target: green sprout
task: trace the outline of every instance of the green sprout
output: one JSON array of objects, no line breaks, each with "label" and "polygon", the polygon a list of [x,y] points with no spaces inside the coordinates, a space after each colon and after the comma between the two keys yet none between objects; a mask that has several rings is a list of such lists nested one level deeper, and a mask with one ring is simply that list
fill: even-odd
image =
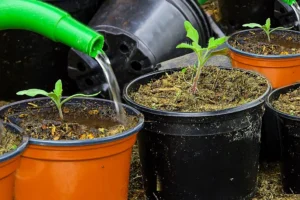
[{"label": "green sprout", "polygon": [[[224,54],[224,52],[228,52],[227,51],[226,47],[225,49],[215,50],[217,48],[221,45],[226,42],[227,38],[228,37],[222,37],[217,39],[213,38],[213,37],[209,39],[208,46],[207,48],[204,48],[199,45],[199,35],[197,31],[189,21],[185,21],[184,24],[185,30],[186,28],[187,35],[186,35],[192,42],[191,44],[183,43],[179,44],[176,48],[182,48],[189,49],[193,50],[196,54],[198,59],[198,62],[196,74],[194,78],[191,90],[193,94],[195,94],[197,90],[197,85],[203,68],[206,62],[213,56],[217,54]],[[183,74],[186,70],[182,70]]]},{"label": "green sprout", "polygon": [[18,148],[17,145],[12,145],[11,149],[14,150],[16,150]]},{"label": "green sprout", "polygon": [[55,104],[59,112],[59,115],[62,121],[64,119],[62,109],[62,105],[68,101],[76,97],[92,97],[97,96],[100,92],[93,94],[89,95],[83,94],[76,94],[68,97],[63,100],[62,99],[62,91],[63,93],[62,81],[60,80],[58,80],[55,85],[53,92],[47,92],[43,90],[39,89],[32,89],[20,91],[16,94],[19,95],[26,95],[32,97],[34,97],[38,95],[46,96],[50,98]]},{"label": "green sprout", "polygon": [[252,23],[244,24],[243,27],[255,28],[259,28],[263,30],[266,34],[269,42],[271,42],[270,35],[273,32],[277,30],[288,30],[294,27],[286,28],[282,27],[272,28],[271,27],[271,21],[269,17],[266,21],[267,22],[263,25],[258,24],[256,23]]}]

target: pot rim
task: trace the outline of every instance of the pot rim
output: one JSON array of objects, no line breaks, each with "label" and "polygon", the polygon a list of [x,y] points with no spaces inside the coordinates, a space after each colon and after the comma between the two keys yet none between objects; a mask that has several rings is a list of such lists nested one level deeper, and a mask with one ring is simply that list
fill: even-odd
[{"label": "pot rim", "polygon": [[166,72],[171,72],[178,71],[182,68],[168,69],[149,73],[141,76],[133,80],[127,85],[124,87],[123,92],[123,96],[126,102],[127,102],[134,107],[143,112],[161,116],[178,117],[190,118],[191,117],[210,117],[230,114],[242,111],[247,109],[252,108],[263,102],[265,98],[270,92],[272,90],[271,85],[268,79],[264,77],[264,76],[253,71],[234,68],[219,67],[222,69],[231,70],[237,70],[247,72],[255,75],[260,76],[266,79],[268,86],[268,87],[264,94],[263,94],[258,98],[248,103],[241,105],[237,107],[225,109],[219,111],[197,112],[177,112],[169,111],[157,110],[138,104],[131,99],[128,94],[129,90],[130,87],[136,82],[142,79],[158,74],[162,74]]},{"label": "pot rim", "polygon": [[[60,140],[56,141],[52,140],[44,140],[32,138],[29,138],[29,144],[31,144],[43,146],[69,146],[67,147],[74,146],[83,146],[90,145],[107,143],[116,141],[121,139],[126,138],[137,133],[143,128],[144,122],[144,118],[143,114],[134,108],[132,108],[132,107],[122,103],[122,105],[125,109],[133,111],[134,114],[138,117],[139,117],[139,121],[137,125],[133,128],[121,133],[115,135],[102,138],[91,139],[83,140]],[[50,98],[46,97],[41,97],[39,98],[33,98],[15,102],[2,107],[0,110],[7,110],[8,108],[19,104],[26,103],[34,101],[50,100]],[[108,103],[113,105],[113,101],[104,99],[79,97],[80,98],[74,98],[70,101],[75,100],[89,100]],[[64,98],[66,97],[61,97]]]},{"label": "pot rim", "polygon": [[[16,149],[10,152],[6,153],[1,156],[0,157],[0,163],[2,163],[15,157],[19,155],[24,151],[27,146],[29,141],[29,137],[27,136],[23,136],[22,139],[23,137],[22,141]],[[21,128],[14,124],[10,123],[4,123],[4,126],[9,127],[13,129],[18,133],[15,134],[20,134],[24,131]]]},{"label": "pot rim", "polygon": [[[229,44],[229,41],[230,39],[238,34],[245,33],[243,32],[255,31],[259,31],[260,29],[258,28],[256,29],[249,29],[236,32],[232,34],[231,34],[226,42],[227,47],[232,51],[239,54],[250,57],[258,58],[273,59],[280,59],[295,58],[300,56],[300,54],[281,55],[263,55],[251,53],[239,50],[240,49],[235,48]],[[280,32],[278,31],[285,32],[289,32],[297,34],[300,34],[300,32],[292,30],[279,30],[274,32]]]},{"label": "pot rim", "polygon": [[[266,104],[270,109],[278,114],[278,115],[288,119],[299,121],[300,121],[300,117],[291,115],[278,110],[275,108],[273,106],[270,101],[270,99],[274,94],[275,93],[279,91],[283,90],[297,86],[299,86],[300,88],[300,82],[298,82],[287,86],[281,87],[276,89],[269,94],[266,100]],[[279,94],[285,94],[283,93],[279,92],[281,93]]]}]

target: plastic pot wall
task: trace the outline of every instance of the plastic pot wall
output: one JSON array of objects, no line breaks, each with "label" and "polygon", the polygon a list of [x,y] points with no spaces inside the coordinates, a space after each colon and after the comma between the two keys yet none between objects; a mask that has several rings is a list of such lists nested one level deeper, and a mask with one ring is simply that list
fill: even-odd
[{"label": "plastic pot wall", "polygon": [[[107,199],[122,200],[127,199],[132,148],[136,140],[137,132],[143,127],[143,118],[138,111],[125,105],[126,112],[131,115],[139,116],[139,122],[136,127],[125,132],[112,136],[90,140],[49,141],[30,138],[30,144],[22,156],[20,166],[16,175],[15,198],[19,200],[80,200],[85,199],[92,200]],[[2,117],[6,116],[11,121],[21,126],[23,121],[27,118],[18,118],[19,114],[24,113],[28,103],[33,103],[37,105],[42,109],[27,108],[27,112],[36,112],[35,115],[49,112],[53,112],[57,109],[49,104],[49,99],[45,98],[35,99],[17,102],[4,107],[0,111]],[[82,99],[78,98],[70,101],[65,106],[74,108],[78,108],[81,116],[90,109],[97,110],[105,116],[109,114],[114,107],[113,102],[97,99]]]},{"label": "plastic pot wall", "polygon": [[[66,94],[75,92],[77,89],[76,83],[71,80],[68,76],[67,70],[68,64],[68,52],[70,48],[59,43],[56,43],[42,36],[32,32],[21,30],[6,30],[0,32],[0,86],[1,99],[14,99],[19,98],[14,94],[18,91],[31,88],[43,88],[50,92],[54,84],[58,79],[63,79]],[[45,0],[45,1],[70,13],[76,19],[86,24],[93,16],[102,1],[98,0]]]},{"label": "plastic pot wall", "polygon": [[[188,113],[168,112],[155,110],[138,105],[129,96],[130,93],[137,90],[141,84],[145,84],[162,76],[165,71],[148,74],[132,81],[124,90],[125,99],[127,103],[141,111],[145,116],[145,126],[138,136],[139,149],[146,195],[149,200],[178,200],[187,199],[191,200],[206,199],[214,200],[225,199],[231,200],[250,199],[254,195],[256,190],[260,145],[260,136],[262,121],[264,99],[270,90],[270,86],[263,96],[253,102],[247,104],[236,108],[215,112],[193,113]],[[168,70],[169,73],[173,72]]]},{"label": "plastic pot wall", "polygon": [[[184,21],[189,20],[199,32],[201,45],[205,46],[212,33],[209,23],[205,14],[198,4],[196,0],[129,0],[111,0],[103,3],[101,7],[90,22],[89,26],[104,35],[106,44],[104,49],[109,58],[121,89],[126,84],[135,78],[146,73],[156,70],[156,65],[161,62],[167,60],[190,53],[190,50],[178,49],[175,47],[180,43],[186,41],[186,32],[184,28]],[[108,89],[105,85],[106,82],[101,69],[97,63],[92,59],[77,51],[70,51],[69,70],[70,77],[74,79],[82,90],[92,91],[93,90],[106,92]]]},{"label": "plastic pot wall", "polygon": [[278,128],[280,136],[281,154],[281,171],[284,191],[289,194],[300,194],[300,133],[300,117],[298,117],[283,113],[277,110],[272,106],[272,102],[278,99],[281,94],[284,94],[300,87],[300,83],[296,83],[298,84],[291,85],[277,89],[270,94],[267,100],[267,106],[276,114],[278,122]]},{"label": "plastic pot wall", "polygon": [[[20,144],[16,150],[12,151],[1,156],[0,157],[0,199],[3,200],[13,200],[14,196],[15,177],[15,173],[19,166],[21,158],[21,155],[26,147],[28,143],[28,137],[23,137],[23,141]],[[16,134],[21,134],[21,129],[14,125],[10,124],[4,124],[6,129]]]}]

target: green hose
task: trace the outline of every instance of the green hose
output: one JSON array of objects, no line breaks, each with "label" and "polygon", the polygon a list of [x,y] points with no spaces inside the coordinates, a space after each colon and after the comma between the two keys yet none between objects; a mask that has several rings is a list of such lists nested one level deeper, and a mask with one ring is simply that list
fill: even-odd
[{"label": "green hose", "polygon": [[67,13],[49,4],[35,0],[0,0],[0,30],[11,29],[21,29],[35,32],[44,36],[54,41],[59,42],[85,53],[92,57],[96,57],[97,54],[102,51],[104,41],[104,37],[95,31],[77,21]]},{"label": "green hose", "polygon": [[205,4],[208,0],[198,0],[199,4],[201,5]]},{"label": "green hose", "polygon": [[282,0],[283,2],[291,6],[292,5],[297,2],[295,1],[297,0]]}]

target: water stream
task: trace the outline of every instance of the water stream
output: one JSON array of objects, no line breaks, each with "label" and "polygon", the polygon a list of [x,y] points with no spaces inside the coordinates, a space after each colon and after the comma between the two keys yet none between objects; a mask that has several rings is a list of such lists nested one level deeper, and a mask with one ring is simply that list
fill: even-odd
[{"label": "water stream", "polygon": [[101,67],[106,78],[106,80],[109,86],[109,91],[111,99],[115,102],[114,103],[117,115],[118,120],[122,123],[126,123],[126,119],[125,114],[123,110],[123,108],[121,104],[120,89],[116,78],[110,63],[109,59],[103,51],[102,53],[98,54],[96,58],[95,58]]}]

